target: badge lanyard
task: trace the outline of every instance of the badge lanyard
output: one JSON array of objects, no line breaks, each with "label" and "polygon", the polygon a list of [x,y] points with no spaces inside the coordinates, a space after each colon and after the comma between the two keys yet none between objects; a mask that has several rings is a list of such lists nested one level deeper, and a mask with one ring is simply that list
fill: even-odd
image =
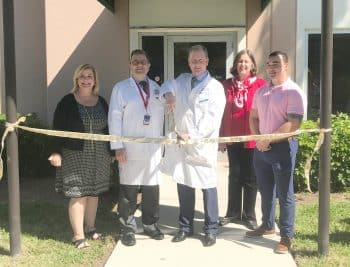
[{"label": "badge lanyard", "polygon": [[146,111],[146,115],[145,113],[143,123],[145,125],[149,125],[150,123],[151,116],[148,114],[148,110],[147,112],[150,96],[150,92],[148,84],[149,84],[148,81],[146,85],[148,88],[148,93],[146,93],[146,99],[144,96],[142,92],[142,89],[140,85],[134,80],[136,84],[140,95],[144,105]]}]

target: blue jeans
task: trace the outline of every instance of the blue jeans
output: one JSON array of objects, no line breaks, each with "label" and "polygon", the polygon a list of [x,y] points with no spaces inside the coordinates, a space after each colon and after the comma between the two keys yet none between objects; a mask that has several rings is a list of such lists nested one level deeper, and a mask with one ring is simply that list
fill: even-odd
[{"label": "blue jeans", "polygon": [[271,150],[265,152],[261,152],[255,149],[253,162],[256,174],[258,188],[261,194],[262,218],[263,226],[269,230],[275,228],[275,216],[276,196],[279,198],[280,214],[279,220],[280,224],[280,233],[281,237],[293,238],[294,234],[295,203],[294,196],[293,174],[298,146],[297,140],[293,138],[291,140],[278,143],[271,144]]}]

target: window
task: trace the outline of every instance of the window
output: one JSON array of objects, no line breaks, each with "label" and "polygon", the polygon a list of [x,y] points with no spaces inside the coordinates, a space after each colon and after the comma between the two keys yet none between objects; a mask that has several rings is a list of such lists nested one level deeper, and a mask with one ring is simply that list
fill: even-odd
[{"label": "window", "polygon": [[[333,41],[333,62],[332,107],[332,113],[343,112],[350,113],[350,77],[349,73],[348,60],[350,57],[350,52],[348,48],[350,47],[350,34],[334,34]],[[309,34],[308,61],[308,119],[315,119],[319,117],[320,103],[320,54],[321,34]]]}]

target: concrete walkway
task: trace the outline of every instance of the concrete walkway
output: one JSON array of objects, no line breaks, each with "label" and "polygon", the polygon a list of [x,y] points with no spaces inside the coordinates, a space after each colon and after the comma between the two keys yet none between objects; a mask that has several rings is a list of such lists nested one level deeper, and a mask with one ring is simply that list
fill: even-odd
[{"label": "concrete walkway", "polygon": [[[132,247],[127,247],[118,242],[105,266],[107,267],[122,266],[134,267],[145,266],[159,267],[164,266],[168,267],[189,266],[211,267],[216,266],[262,266],[295,267],[296,265],[290,254],[284,255],[275,254],[273,250],[279,240],[279,236],[275,235],[267,238],[246,238],[244,233],[248,230],[242,225],[236,224],[229,224],[219,229],[219,233],[217,237],[217,243],[211,247],[203,247],[201,240],[203,233],[202,228],[204,219],[202,193],[199,189],[196,193],[196,209],[194,231],[194,236],[179,243],[172,243],[171,240],[178,228],[177,220],[178,214],[178,201],[176,189],[176,185],[171,178],[166,176],[163,181],[160,188],[160,201],[161,205],[160,216],[160,226],[165,235],[165,239],[161,241],[153,240],[143,234],[140,219],[140,213],[136,212],[137,221],[141,231],[136,236],[136,245]],[[218,170],[218,185],[219,207],[220,216],[224,216],[226,211],[227,199],[227,183],[228,167],[226,154],[219,153]],[[260,203],[260,197],[258,196],[256,208],[257,218],[261,218]]]}]

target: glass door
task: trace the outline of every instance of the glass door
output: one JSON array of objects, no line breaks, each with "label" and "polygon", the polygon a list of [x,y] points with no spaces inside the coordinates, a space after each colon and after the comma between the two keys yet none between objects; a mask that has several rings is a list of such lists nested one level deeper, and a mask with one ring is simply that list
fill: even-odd
[{"label": "glass door", "polygon": [[150,70],[148,74],[149,77],[160,85],[164,82],[164,47],[164,36],[160,35],[152,35],[148,36],[143,36],[142,39],[142,49],[144,49],[147,53],[150,58],[151,64]]}]

